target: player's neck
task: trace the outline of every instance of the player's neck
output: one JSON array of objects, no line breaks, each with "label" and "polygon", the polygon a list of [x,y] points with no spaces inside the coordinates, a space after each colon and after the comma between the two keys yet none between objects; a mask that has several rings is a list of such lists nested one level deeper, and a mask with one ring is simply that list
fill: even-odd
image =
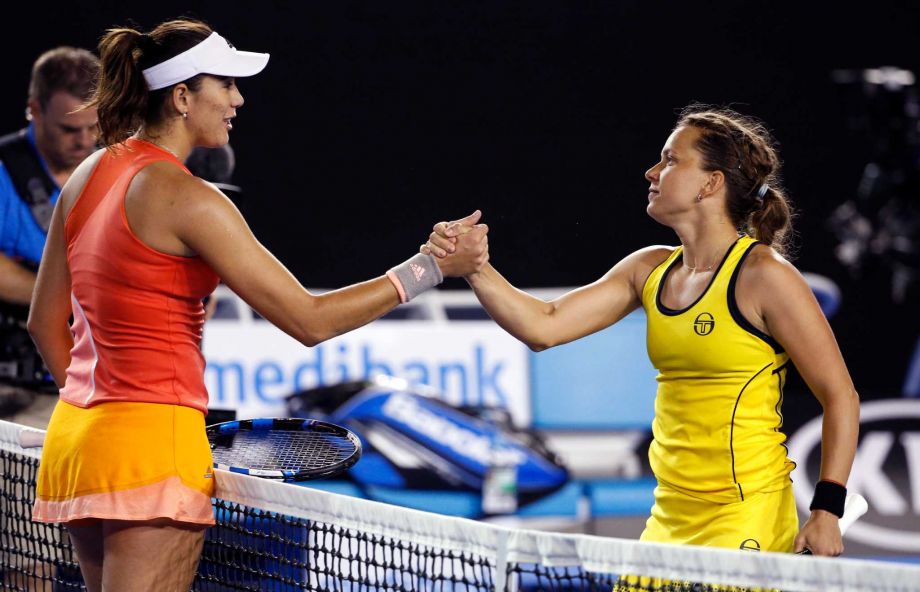
[{"label": "player's neck", "polygon": [[175,133],[170,128],[143,127],[134,135],[139,139],[153,144],[170,153],[180,161],[184,161],[187,157],[191,150],[191,147],[186,139],[179,134]]},{"label": "player's neck", "polygon": [[714,271],[716,267],[722,260],[730,247],[738,238],[737,230],[728,228],[701,233],[691,236],[680,236],[683,247],[682,264],[688,271],[701,273]]}]

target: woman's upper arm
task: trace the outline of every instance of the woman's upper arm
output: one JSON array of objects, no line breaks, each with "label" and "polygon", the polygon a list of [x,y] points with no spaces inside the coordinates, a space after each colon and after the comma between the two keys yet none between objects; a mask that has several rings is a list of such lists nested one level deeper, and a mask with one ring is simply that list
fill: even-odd
[{"label": "woman's upper arm", "polygon": [[67,256],[67,246],[64,228],[67,217],[103,154],[105,150],[98,150],[79,165],[63,187],[55,205],[36,280],[35,288],[30,306],[29,325],[31,331],[36,332],[48,327],[54,329],[68,323],[72,311],[70,302],[71,286],[71,279]]},{"label": "woman's upper arm", "polygon": [[671,251],[668,247],[654,246],[639,250],[625,257],[603,276],[593,283],[568,293],[550,303],[552,322],[556,328],[552,333],[554,337],[552,345],[565,343],[600,330],[610,326],[641,306],[642,288],[649,273],[666,258]]},{"label": "woman's upper arm", "polygon": [[771,251],[757,258],[754,273],[750,275],[746,286],[756,291],[758,303],[768,331],[786,350],[805,381],[823,405],[827,397],[839,394],[848,395],[855,392],[853,385],[835,337],[811,289],[802,275],[789,263]]},{"label": "woman's upper arm", "polygon": [[178,202],[174,228],[177,237],[208,264],[230,288],[267,319],[283,329],[290,331],[298,324],[289,311],[310,303],[314,298],[297,280],[255,237],[239,211],[228,198],[211,185],[190,177],[181,190],[182,196]]},{"label": "woman's upper arm", "polygon": [[55,206],[36,280],[29,311],[29,330],[34,333],[56,324],[67,323],[71,313],[70,297],[71,289],[71,279],[67,259],[66,240],[64,234],[64,199],[59,199]]}]

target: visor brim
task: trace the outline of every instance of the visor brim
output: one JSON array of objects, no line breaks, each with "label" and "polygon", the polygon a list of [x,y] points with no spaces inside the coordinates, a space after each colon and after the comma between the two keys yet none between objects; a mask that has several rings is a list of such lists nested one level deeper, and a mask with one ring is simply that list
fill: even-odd
[{"label": "visor brim", "polygon": [[218,76],[239,77],[246,77],[255,75],[262,71],[266,66],[269,60],[270,54],[242,51],[235,50],[225,55],[216,63],[209,66],[205,73]]}]

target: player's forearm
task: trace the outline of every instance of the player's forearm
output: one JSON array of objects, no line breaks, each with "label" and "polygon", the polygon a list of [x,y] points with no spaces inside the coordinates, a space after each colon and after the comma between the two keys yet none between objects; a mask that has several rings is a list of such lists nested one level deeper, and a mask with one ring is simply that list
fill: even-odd
[{"label": "player's forearm", "polygon": [[828,397],[824,409],[822,432],[822,454],[820,478],[845,485],[849,476],[855,455],[859,429],[859,397],[854,389]]},{"label": "player's forearm", "polygon": [[400,299],[396,288],[385,275],[378,278],[318,295],[311,294],[293,279],[289,289],[265,294],[248,290],[241,294],[262,316],[303,344],[312,347],[322,342],[369,323],[399,305]]},{"label": "player's forearm", "polygon": [[23,267],[5,255],[0,252],[0,300],[10,303],[22,305],[29,305],[37,276],[29,270]]},{"label": "player's forearm", "polygon": [[502,328],[534,350],[539,351],[555,345],[549,337],[547,329],[553,309],[553,305],[530,295],[516,288],[507,281],[491,264],[487,264],[479,273],[467,277],[468,282],[482,305],[488,313]]},{"label": "player's forearm", "polygon": [[362,326],[376,319],[398,306],[400,302],[399,296],[391,280],[384,276],[329,292],[316,297],[312,316],[318,321],[316,333],[320,341],[337,336]]}]

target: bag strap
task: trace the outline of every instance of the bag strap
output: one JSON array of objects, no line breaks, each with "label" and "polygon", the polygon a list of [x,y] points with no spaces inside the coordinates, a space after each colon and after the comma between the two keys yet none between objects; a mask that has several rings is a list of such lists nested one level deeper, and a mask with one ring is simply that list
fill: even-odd
[{"label": "bag strap", "polygon": [[34,219],[46,234],[50,226],[53,209],[50,198],[57,189],[57,185],[49,175],[36,151],[27,137],[28,127],[15,133],[0,137],[0,159],[3,163],[19,196],[29,206]]}]

